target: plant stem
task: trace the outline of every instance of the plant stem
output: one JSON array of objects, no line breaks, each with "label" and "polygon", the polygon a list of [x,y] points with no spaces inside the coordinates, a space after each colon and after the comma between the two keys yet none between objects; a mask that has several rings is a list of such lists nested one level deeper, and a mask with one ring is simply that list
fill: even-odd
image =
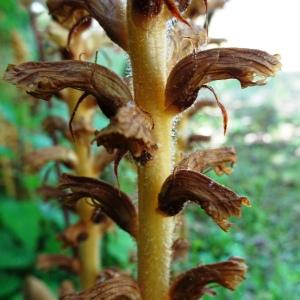
[{"label": "plant stem", "polygon": [[[100,226],[92,223],[91,220],[94,208],[89,204],[86,198],[79,200],[77,210],[81,220],[86,223],[87,227],[88,237],[84,242],[80,243],[79,250],[79,257],[81,265],[80,274],[81,287],[84,289],[88,288],[94,285],[97,277],[100,271],[100,236],[101,238]],[[75,149],[78,159],[78,166],[75,173],[79,176],[95,177],[98,175],[93,172],[93,161],[90,152],[90,142],[88,136],[86,136],[84,132],[79,132],[76,136],[75,145]],[[84,105],[77,110],[75,120],[82,120],[85,122],[89,123],[91,115],[86,110]],[[81,92],[74,90],[70,90],[69,99],[69,110],[72,111],[81,94]]]},{"label": "plant stem", "polygon": [[17,197],[17,192],[14,180],[13,173],[13,169],[12,165],[11,160],[5,157],[4,157],[0,159],[0,164],[3,171],[3,183],[6,191],[5,191],[7,195],[13,199],[16,199]]},{"label": "plant stem", "polygon": [[164,111],[164,91],[167,73],[166,63],[167,59],[166,36],[166,21],[163,14],[140,24],[134,22],[134,14],[129,1],[128,8],[129,50],[132,64],[135,98],[137,105],[151,114],[154,124],[153,134],[156,140],[158,148],[154,155],[153,160],[149,161],[144,167],[139,167],[138,177],[139,199],[139,222],[138,247],[138,278],[143,300],[157,300],[166,299],[169,286],[172,238],[174,227],[173,218],[165,218],[156,211],[158,199],[158,194],[164,181],[171,171],[172,159],[172,139],[171,135],[172,125],[172,117]]}]

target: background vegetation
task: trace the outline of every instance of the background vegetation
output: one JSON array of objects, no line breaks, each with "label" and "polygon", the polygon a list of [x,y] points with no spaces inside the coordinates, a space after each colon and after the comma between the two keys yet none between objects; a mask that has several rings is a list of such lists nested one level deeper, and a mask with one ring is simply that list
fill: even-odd
[{"label": "background vegetation", "polygon": [[[185,270],[202,262],[207,263],[225,259],[232,255],[244,257],[249,265],[248,278],[234,294],[219,289],[217,299],[253,299],[257,300],[286,299],[297,300],[300,293],[300,237],[298,233],[300,214],[299,196],[300,192],[300,101],[300,74],[280,74],[265,87],[240,90],[235,82],[216,83],[214,87],[219,93],[230,115],[228,135],[223,138],[220,113],[216,109],[208,108],[194,116],[189,125],[191,132],[212,135],[212,141],[202,146],[206,147],[219,145],[234,146],[238,154],[238,162],[231,177],[222,176],[219,180],[241,194],[247,195],[252,201],[252,208],[244,208],[242,220],[233,220],[234,226],[229,233],[223,233],[198,209],[191,206],[187,215],[188,237],[191,244],[191,251],[186,259],[174,265],[174,272]],[[50,107],[46,102],[25,99],[25,95],[11,86],[0,82],[0,164],[0,299],[15,300],[22,299],[21,288],[26,275],[33,274],[44,280],[55,292],[64,278],[73,278],[70,273],[58,270],[43,272],[34,267],[38,253],[64,253],[56,236],[64,227],[64,220],[59,206],[56,201],[45,202],[36,191],[44,180],[46,169],[39,174],[30,174],[22,160],[23,152],[51,145],[51,141],[44,133],[41,125],[44,118],[49,115],[66,116],[64,104],[55,100]],[[28,54],[27,59],[37,59],[38,55],[36,42],[30,24],[30,18],[25,10],[16,5],[16,1],[0,1],[0,39],[1,75],[7,64],[15,60],[17,53],[12,44],[12,34],[17,31],[24,41]],[[134,269],[135,248],[134,243],[126,233],[116,229],[106,235],[102,244],[103,266]],[[136,198],[135,177],[132,163],[123,160],[120,167],[120,183],[122,189]],[[98,63],[113,63],[115,69],[122,75],[126,69],[126,58],[121,55],[111,57],[109,61],[100,51]],[[103,175],[106,180],[115,181],[112,170],[108,168]],[[97,118],[98,127],[103,125],[106,121],[100,114]],[[49,182],[55,183],[56,179],[53,171],[48,178]]]}]

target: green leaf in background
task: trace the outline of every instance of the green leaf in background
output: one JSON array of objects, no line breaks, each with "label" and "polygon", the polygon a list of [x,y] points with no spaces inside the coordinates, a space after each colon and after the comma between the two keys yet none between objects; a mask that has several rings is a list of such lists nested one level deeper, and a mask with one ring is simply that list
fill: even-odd
[{"label": "green leaf in background", "polygon": [[21,246],[8,231],[0,230],[0,247],[1,251],[0,260],[0,269],[23,269],[27,268],[33,264],[35,257],[35,253]]},{"label": "green leaf in background", "polygon": [[14,153],[13,149],[11,149],[7,147],[3,146],[5,145],[0,145],[0,157],[5,157],[11,159],[13,159],[15,157],[15,153]]},{"label": "green leaf in background", "polygon": [[130,262],[131,257],[135,252],[135,243],[130,237],[127,233],[117,227],[116,227],[114,231],[106,235],[103,240],[103,245],[102,249],[105,260],[103,263],[105,267],[118,267],[122,269],[129,269],[133,262]]},{"label": "green leaf in background", "polygon": [[[22,182],[23,186],[25,186],[26,187],[28,191],[36,191],[36,190],[40,185],[41,179],[38,175],[32,174],[26,174],[26,176],[23,176],[20,178]],[[29,208],[25,205],[25,209],[29,209]],[[34,209],[34,205],[32,205],[32,207],[30,209]],[[33,203],[32,201],[31,203]]]},{"label": "green leaf in background", "polygon": [[123,76],[126,66],[127,63],[126,58],[126,54],[124,53],[111,51],[111,49],[107,48],[102,48],[98,56],[97,63],[108,68],[113,71],[119,75]]},{"label": "green leaf in background", "polygon": [[5,272],[0,272],[0,282],[1,286],[0,291],[0,299],[8,299],[8,295],[14,292],[20,285],[22,281],[22,280],[18,275],[12,274]]},{"label": "green leaf in background", "polygon": [[28,249],[34,250],[37,245],[37,240],[40,234],[40,228],[41,214],[37,203],[32,201],[10,201],[8,202],[2,202],[0,205],[0,219],[4,227],[8,229],[15,238],[17,239]]}]

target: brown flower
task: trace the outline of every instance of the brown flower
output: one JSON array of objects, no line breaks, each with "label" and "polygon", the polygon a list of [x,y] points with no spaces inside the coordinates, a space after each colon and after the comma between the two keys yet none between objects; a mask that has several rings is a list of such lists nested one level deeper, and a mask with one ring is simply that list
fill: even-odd
[{"label": "brown flower", "polygon": [[176,171],[182,169],[191,170],[203,173],[213,168],[219,176],[223,173],[229,174],[231,170],[231,166],[237,161],[235,148],[225,147],[222,148],[204,150],[200,150],[193,153],[188,156],[180,162],[176,167]]},{"label": "brown flower", "polygon": [[59,268],[70,271],[76,273],[78,273],[80,268],[80,264],[78,260],[78,259],[60,254],[42,254],[38,256],[37,263],[37,268],[46,271],[50,270],[54,268]]},{"label": "brown flower", "polygon": [[207,9],[208,12],[211,12],[215,10],[223,7],[227,1],[228,0],[207,0],[207,7],[206,9],[205,0],[191,0],[191,2],[189,6],[184,15],[185,17],[193,19],[205,14]]},{"label": "brown flower", "polygon": [[66,228],[63,232],[59,234],[58,239],[63,243],[63,247],[76,247],[80,244],[79,243],[87,239],[88,237],[88,231],[87,224],[81,221],[78,222]]},{"label": "brown flower", "polygon": [[185,258],[188,252],[189,248],[189,242],[185,239],[181,238],[177,238],[173,243],[172,248],[172,260],[174,261],[179,260]]},{"label": "brown flower", "polygon": [[76,154],[72,150],[62,146],[53,146],[51,147],[43,148],[32,152],[28,154],[24,157],[24,162],[27,167],[32,171],[37,171],[41,169],[44,165],[51,161],[55,161],[63,163],[66,166],[70,168],[75,168],[78,162]]},{"label": "brown flower", "polygon": [[26,90],[26,92],[37,98],[48,100],[55,94],[61,90],[68,87],[84,91],[87,94],[94,95],[100,108],[107,117],[115,115],[120,107],[132,100],[131,92],[125,83],[117,74],[102,66],[92,63],[74,60],[72,61],[68,60],[57,62],[30,62],[18,65],[9,65],[4,75],[4,80],[16,85]]},{"label": "brown flower", "polygon": [[132,105],[128,105],[119,109],[118,113],[111,120],[109,126],[96,133],[95,139],[98,145],[103,145],[110,153],[115,149],[130,151],[133,157],[142,164],[145,164],[151,158],[156,146],[155,142],[152,136],[152,130],[153,124],[151,118],[137,107]]},{"label": "brown flower", "polygon": [[178,276],[173,283],[170,289],[170,300],[196,300],[206,294],[215,295],[214,291],[207,287],[208,284],[216,283],[228,289],[233,290],[245,279],[245,275],[247,271],[247,266],[242,258],[233,257],[226,261],[207,265],[203,265],[188,271]]},{"label": "brown flower", "polygon": [[165,100],[166,109],[177,113],[182,111],[189,107],[193,104],[197,97],[199,89],[206,84],[215,80],[236,79],[240,81],[242,88],[250,86],[265,84],[268,77],[273,75],[281,68],[278,55],[271,55],[263,51],[257,50],[237,48],[218,48],[190,54],[177,63],[169,75],[165,92],[166,102]]},{"label": "brown flower", "polygon": [[136,208],[132,203],[129,197],[118,189],[105,182],[92,178],[68,175],[69,174],[63,174],[61,178],[59,188],[62,189],[71,189],[71,192],[64,197],[66,205],[74,205],[79,199],[87,197],[92,199],[94,205],[101,208],[104,213],[108,216],[122,228],[134,237],[136,237],[138,225]]},{"label": "brown flower", "polygon": [[250,205],[249,199],[239,196],[229,189],[215,182],[206,176],[202,174],[189,170],[180,170],[175,172],[166,179],[159,194],[159,205],[158,210],[168,216],[173,216],[179,213],[183,209],[186,202],[191,201],[201,206],[205,211],[224,231],[228,230],[231,224],[228,220],[229,217],[234,216],[240,217],[242,205]]},{"label": "brown flower", "polygon": [[43,127],[44,129],[52,138],[57,136],[57,133],[62,134],[64,137],[69,139],[70,138],[69,133],[67,122],[62,118],[57,116],[48,116],[43,122]]},{"label": "brown flower", "polygon": [[[189,0],[176,0],[178,1],[170,0],[133,0],[133,2],[132,6],[134,10],[135,13],[137,13],[142,17],[148,19],[146,18],[151,18],[159,14],[162,10],[164,4],[165,4],[169,11],[171,15],[187,25],[190,26],[186,19],[182,17],[181,12],[182,11],[186,9],[189,3]],[[144,19],[140,19],[141,21]]]},{"label": "brown flower", "polygon": [[[94,0],[48,0],[47,4],[50,12],[54,19],[63,25],[70,23],[70,19],[74,19],[78,21],[80,19],[78,15],[82,17],[87,15],[92,17],[97,20],[100,25],[105,31],[111,40],[117,44],[126,51],[128,48],[128,37],[126,21],[126,2],[122,0],[100,0],[102,1]],[[74,25],[74,21],[71,23]]]},{"label": "brown flower", "polygon": [[114,300],[118,299],[135,300],[141,300],[140,292],[137,284],[132,278],[125,274],[114,272],[112,277],[109,276],[106,280],[100,281],[91,288],[87,289],[82,292],[78,294],[71,294],[65,295],[60,299],[65,300],[87,300],[91,299],[104,300]]}]

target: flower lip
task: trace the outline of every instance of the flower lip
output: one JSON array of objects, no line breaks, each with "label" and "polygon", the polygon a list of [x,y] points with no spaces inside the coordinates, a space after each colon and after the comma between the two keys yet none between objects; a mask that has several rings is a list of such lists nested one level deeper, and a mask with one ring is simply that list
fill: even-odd
[{"label": "flower lip", "polygon": [[191,54],[179,61],[172,70],[168,78],[165,91],[165,104],[166,110],[172,111],[176,113],[183,111],[192,105],[196,99],[198,94],[198,90],[204,85],[216,80],[237,79],[240,83],[242,88],[258,85],[264,85],[268,77],[274,76],[276,72],[280,70],[281,66],[279,55],[271,55],[266,52],[254,49],[232,48],[217,48]]}]

